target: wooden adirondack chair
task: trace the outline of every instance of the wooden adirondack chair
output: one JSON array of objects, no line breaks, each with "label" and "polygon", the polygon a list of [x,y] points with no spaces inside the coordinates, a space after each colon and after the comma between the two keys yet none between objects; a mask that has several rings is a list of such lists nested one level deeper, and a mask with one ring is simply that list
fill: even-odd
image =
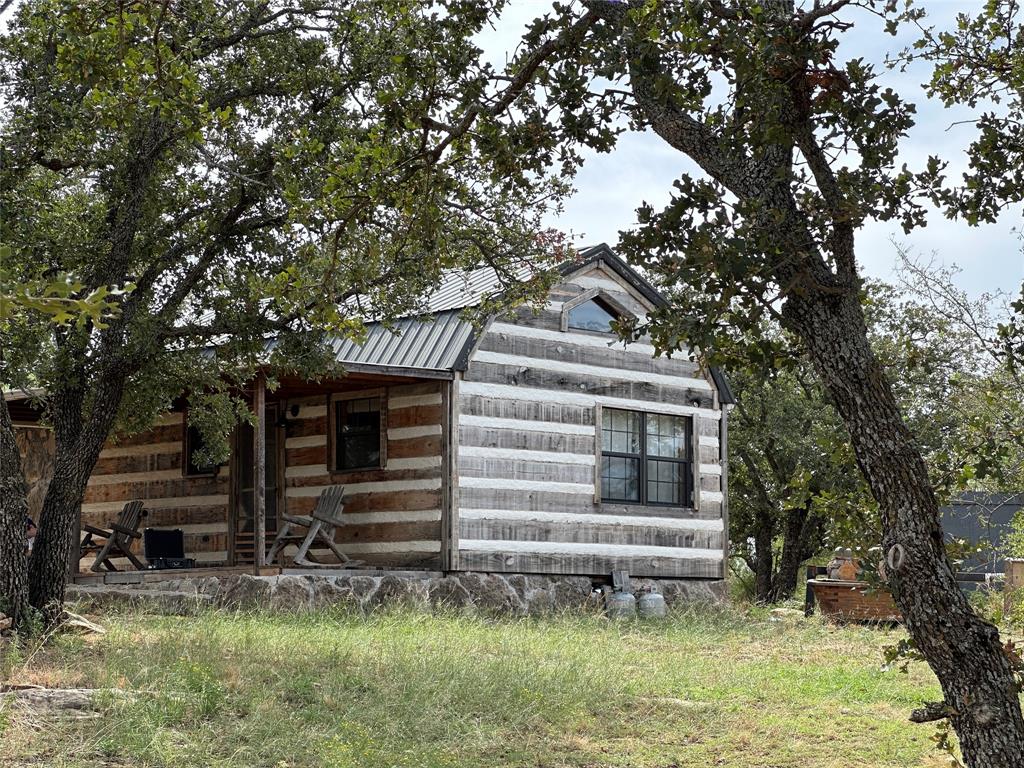
[{"label": "wooden adirondack chair", "polygon": [[[295,565],[330,567],[351,567],[362,564],[362,561],[353,560],[339,549],[335,540],[335,528],[346,524],[342,517],[344,486],[332,486],[322,492],[310,516],[302,516],[282,514],[283,525],[275,538],[266,558],[267,564],[272,563],[288,544],[299,544],[294,559]],[[321,563],[310,559],[310,547],[317,541],[330,549],[338,559],[339,563]]]},{"label": "wooden adirondack chair", "polygon": [[[110,571],[118,570],[111,561],[113,557],[124,556],[139,570],[143,570],[145,566],[131,551],[132,540],[142,538],[139,529],[142,519],[146,514],[142,500],[134,500],[126,503],[115,522],[108,524],[109,530],[96,527],[86,524],[81,527],[88,533],[80,544],[80,552],[83,556],[87,552],[97,551],[97,555],[91,567],[93,572],[102,572],[103,567]],[[97,542],[95,538],[105,539],[103,543]]]}]

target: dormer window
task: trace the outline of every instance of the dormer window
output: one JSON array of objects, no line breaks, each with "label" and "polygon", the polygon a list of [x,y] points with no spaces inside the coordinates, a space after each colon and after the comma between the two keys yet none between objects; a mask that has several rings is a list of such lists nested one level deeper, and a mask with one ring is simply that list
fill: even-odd
[{"label": "dormer window", "polygon": [[619,316],[599,298],[593,298],[572,308],[568,312],[567,328],[571,329],[607,333],[612,333],[612,323]]}]

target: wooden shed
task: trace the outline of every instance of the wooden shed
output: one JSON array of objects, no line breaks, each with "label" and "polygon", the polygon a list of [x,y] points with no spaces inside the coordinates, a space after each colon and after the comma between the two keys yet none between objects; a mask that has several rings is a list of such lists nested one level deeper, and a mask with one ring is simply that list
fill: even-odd
[{"label": "wooden shed", "polygon": [[[338,540],[345,552],[375,568],[605,576],[615,569],[653,578],[723,579],[726,547],[727,407],[732,398],[721,372],[703,369],[682,354],[660,359],[647,341],[625,345],[610,331],[611,320],[623,315],[643,316],[664,302],[660,294],[605,245],[586,249],[564,272],[541,313],[526,309],[493,318],[479,331],[460,314],[499,288],[491,270],[451,276],[431,299],[430,317],[402,320],[394,330],[372,325],[363,345],[340,341],[334,350],[348,373],[343,378],[315,383],[287,378],[271,393],[257,379],[249,394],[260,423],[236,428],[230,460],[222,466],[198,466],[193,455],[199,439],[182,411],[167,413],[148,431],[106,446],[92,474],[82,508],[82,523],[105,524],[130,499],[145,500],[145,527],[183,529],[187,554],[201,567],[254,565],[278,529],[281,513],[307,514],[325,486],[345,485],[346,503]],[[31,408],[10,395],[12,411],[26,430],[34,427]],[[25,439],[26,450],[46,451],[47,439]],[[47,479],[45,469],[34,471],[35,496]],[[264,531],[255,523],[263,509]]]}]

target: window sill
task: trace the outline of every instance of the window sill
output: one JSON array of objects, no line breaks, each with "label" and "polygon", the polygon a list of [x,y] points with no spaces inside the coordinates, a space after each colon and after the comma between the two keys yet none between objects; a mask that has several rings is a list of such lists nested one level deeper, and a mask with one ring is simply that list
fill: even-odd
[{"label": "window sill", "polygon": [[376,465],[368,465],[370,466],[352,468],[338,469],[330,469],[328,473],[332,478],[344,477],[349,475],[369,472],[382,471],[386,470],[386,466]]},{"label": "window sill", "polygon": [[570,326],[562,330],[565,333],[580,334],[599,338],[623,341],[619,335],[611,331],[597,331],[589,329],[574,328]]},{"label": "window sill", "polygon": [[700,511],[694,506],[685,506],[670,504],[646,502],[620,501],[603,499],[593,505],[597,507],[620,508],[626,508],[642,510],[651,510],[649,509],[663,510],[675,512],[696,514]]},{"label": "window sill", "polygon": [[213,472],[193,473],[183,472],[182,477],[186,479],[192,479],[215,478],[219,476],[221,467],[217,467]]}]

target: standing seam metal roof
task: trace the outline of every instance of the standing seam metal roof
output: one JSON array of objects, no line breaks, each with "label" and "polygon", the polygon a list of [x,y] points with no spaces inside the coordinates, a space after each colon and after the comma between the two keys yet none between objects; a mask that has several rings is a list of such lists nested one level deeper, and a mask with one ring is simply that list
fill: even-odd
[{"label": "standing seam metal roof", "polygon": [[379,323],[367,324],[367,337],[361,345],[348,339],[339,339],[332,342],[333,351],[337,360],[344,364],[358,364],[440,370],[454,370],[459,362],[460,355],[472,337],[473,325],[460,317],[460,310],[441,311],[423,318],[401,318],[388,327]]},{"label": "standing seam metal roof", "polygon": [[[464,369],[466,360],[460,358],[473,336],[473,325],[460,317],[461,310],[478,305],[502,290],[502,283],[494,269],[488,266],[469,271],[456,271],[446,274],[441,284],[426,301],[426,316],[402,318],[393,322],[390,328],[380,323],[367,323],[367,337],[361,345],[346,339],[335,340],[332,345],[337,360],[341,363],[439,370]],[[516,279],[526,279],[531,275],[525,267]]]},{"label": "standing seam metal roof", "polygon": [[[461,309],[476,306],[502,290],[502,283],[494,269],[488,266],[470,271],[458,271],[449,273],[427,301],[425,316],[399,319],[389,328],[379,323],[367,323],[367,339],[360,345],[346,339],[334,341],[333,349],[339,363],[442,371],[465,370],[469,356],[461,354],[471,345],[474,334],[473,324],[461,318]],[[563,266],[562,271],[567,274],[600,259],[655,304],[664,305],[665,300],[656,289],[612,251],[605,243],[578,250],[578,259]],[[713,367],[710,372],[722,403],[734,403],[735,399],[721,370]],[[528,279],[531,271],[525,266],[515,278]]]}]

